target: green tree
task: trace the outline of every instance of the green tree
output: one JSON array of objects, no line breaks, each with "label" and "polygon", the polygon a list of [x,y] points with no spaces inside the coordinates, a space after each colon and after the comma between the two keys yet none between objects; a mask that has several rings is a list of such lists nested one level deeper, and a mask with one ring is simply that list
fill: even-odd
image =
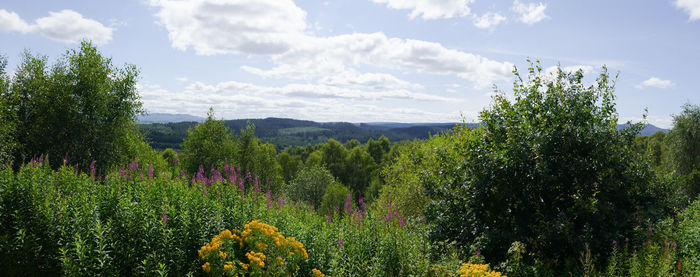
[{"label": "green tree", "polygon": [[383,163],[382,162],[385,154],[389,153],[390,149],[390,142],[388,138],[384,136],[382,136],[376,141],[370,138],[367,142],[367,149],[369,153],[377,164]]},{"label": "green tree", "polygon": [[297,172],[305,166],[302,162],[301,157],[296,155],[290,155],[288,151],[284,151],[278,155],[277,159],[281,167],[282,171],[282,175],[285,183],[288,183],[297,176]]},{"label": "green tree", "polygon": [[344,176],[347,176],[345,184],[346,184],[351,188],[353,192],[364,192],[366,188],[370,185],[371,179],[377,166],[373,159],[364,147],[358,146],[349,151],[347,155],[345,168]]},{"label": "green tree", "polygon": [[700,105],[684,104],[682,113],[673,116],[673,127],[669,134],[670,144],[670,150],[674,169],[679,173],[686,178],[686,188],[691,197],[694,197],[700,193]]},{"label": "green tree", "polygon": [[277,192],[284,180],[282,174],[282,168],[277,160],[277,152],[275,146],[269,143],[262,144],[259,139],[255,136],[255,125],[248,122],[246,128],[242,130],[238,138],[235,140],[236,150],[235,158],[241,168],[265,180],[264,185],[268,185],[273,192]]},{"label": "green tree", "polygon": [[16,115],[17,129],[16,138],[19,146],[15,154],[15,162],[20,163],[33,157],[46,154],[51,157],[51,165],[55,167],[61,164],[62,158],[66,157],[70,163],[77,163],[81,169],[86,169],[94,160],[97,168],[109,168],[126,162],[138,154],[130,151],[134,147],[128,144],[138,138],[134,121],[136,115],[142,112],[136,85],[138,78],[138,71],[135,66],[129,65],[119,68],[112,65],[111,59],[102,56],[90,42],[82,42],[79,50],[70,50],[55,64],[49,68],[45,57],[32,55],[26,52],[12,82],[10,100],[12,108]]},{"label": "green tree", "polygon": [[560,70],[551,78],[545,75],[538,63],[529,68],[528,81],[524,81],[515,69],[514,101],[497,91],[492,105],[481,112],[481,127],[473,131],[459,126],[454,136],[455,146],[439,153],[439,166],[443,169],[438,178],[424,178],[427,194],[432,200],[426,211],[426,218],[436,226],[429,234],[434,241],[454,240],[465,247],[471,245],[482,252],[489,262],[503,261],[509,246],[516,241],[524,242],[531,256],[561,269],[565,263],[575,263],[587,243],[593,253],[607,254],[611,241],[631,232],[638,218],[646,218],[645,211],[656,193],[650,185],[652,180],[648,168],[634,151],[634,139],[643,124],[635,124],[629,129],[617,130],[618,117],[614,105],[614,80],[610,79],[605,67],[594,83],[588,86],[584,84],[582,71],[571,73]]},{"label": "green tree", "polygon": [[200,166],[205,168],[205,170],[211,167],[222,167],[224,164],[232,161],[236,153],[236,147],[229,130],[224,124],[223,120],[215,120],[213,108],[210,108],[205,121],[187,130],[188,134],[183,142],[182,159],[182,167],[187,173],[192,174],[196,172]]},{"label": "green tree", "polygon": [[[336,210],[341,214],[345,213],[344,206],[347,201],[347,198],[351,193],[350,189],[342,184],[338,182],[334,182],[326,187],[325,192],[322,198],[319,213],[326,215],[333,215]],[[350,203],[352,203],[352,196]]]},{"label": "green tree", "polygon": [[294,201],[303,201],[311,205],[318,207],[328,186],[336,181],[332,174],[326,169],[322,167],[316,166],[314,167],[302,169],[294,179],[287,185],[286,192],[287,196]]},{"label": "green tree", "polygon": [[343,145],[339,142],[333,139],[329,139],[327,143],[326,143],[321,146],[322,160],[324,167],[330,170],[330,172],[344,184],[347,184],[348,180],[345,167],[346,163],[347,151]]},{"label": "green tree", "polygon": [[7,59],[3,56],[0,56],[0,169],[12,161],[13,152],[15,148],[14,129],[15,131],[15,116],[10,105],[10,79],[6,74]]}]

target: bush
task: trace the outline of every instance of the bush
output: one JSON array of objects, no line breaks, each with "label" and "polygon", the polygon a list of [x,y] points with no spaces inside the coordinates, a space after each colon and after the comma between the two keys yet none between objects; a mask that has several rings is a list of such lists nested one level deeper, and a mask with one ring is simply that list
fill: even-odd
[{"label": "bush", "polygon": [[[351,192],[349,188],[338,182],[334,182],[329,185],[326,188],[324,195],[323,195],[319,209],[319,213],[323,215],[334,215],[334,213],[341,214],[345,212],[345,203],[347,202],[352,203]],[[350,198],[350,201],[347,199]]]},{"label": "bush", "polygon": [[684,276],[695,276],[700,275],[700,200],[696,200],[682,213],[680,217],[676,240],[678,243],[678,256],[681,262],[682,272]]},{"label": "bush", "polygon": [[527,244],[531,259],[539,259],[559,269],[575,263],[584,245],[589,244],[593,253],[600,253],[603,258],[609,250],[609,243],[614,237],[630,232],[638,218],[646,218],[647,209],[654,209],[653,202],[658,195],[648,188],[652,180],[648,165],[642,162],[634,151],[633,142],[642,124],[623,130],[616,129],[618,119],[614,106],[613,84],[605,68],[592,86],[584,86],[582,70],[572,74],[561,70],[551,80],[536,63],[529,70],[528,81],[524,82],[516,70],[515,95],[513,102],[501,92],[494,96],[492,106],[481,112],[481,126],[477,129],[458,128],[452,137],[456,146],[438,152],[438,167],[443,170],[437,178],[425,178],[426,190],[432,201],[426,212],[426,218],[437,226],[429,233],[433,241],[454,240],[466,247],[472,245],[483,253],[488,262],[504,262],[507,250],[514,240]]},{"label": "bush", "polygon": [[295,178],[287,185],[286,194],[292,201],[303,201],[315,207],[320,207],[321,202],[327,187],[336,181],[332,174],[327,169],[317,166],[309,168],[304,168],[298,172],[297,177]]}]

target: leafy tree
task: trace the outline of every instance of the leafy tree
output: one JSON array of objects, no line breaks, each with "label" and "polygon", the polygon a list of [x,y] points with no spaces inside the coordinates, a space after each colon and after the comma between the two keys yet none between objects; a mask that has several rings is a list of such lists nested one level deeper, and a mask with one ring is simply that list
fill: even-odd
[{"label": "leafy tree", "polygon": [[265,179],[267,184],[273,192],[277,192],[284,180],[282,176],[282,169],[276,158],[277,152],[273,144],[268,143],[262,144],[259,139],[255,136],[255,125],[248,122],[246,128],[242,129],[239,137],[235,140],[236,150],[235,158],[239,165],[245,170],[250,172],[255,175]]},{"label": "leafy tree", "polygon": [[349,151],[346,160],[345,171],[342,175],[346,176],[346,184],[355,192],[363,192],[370,185],[371,179],[377,166],[373,159],[364,147],[358,146]]},{"label": "leafy tree", "polygon": [[284,179],[285,183],[288,183],[297,176],[297,174],[304,165],[300,156],[294,155],[295,156],[290,155],[287,151],[284,151],[278,155],[277,159],[281,167],[282,171],[282,175]]},{"label": "leafy tree", "polygon": [[135,66],[129,65],[119,68],[113,66],[110,59],[102,56],[90,42],[82,42],[79,50],[70,50],[55,64],[49,68],[45,57],[32,55],[26,52],[12,82],[11,90],[8,97],[18,125],[16,136],[18,147],[15,153],[15,160],[18,164],[39,155],[48,154],[51,158],[51,164],[54,168],[61,164],[64,157],[71,163],[76,163],[85,170],[94,160],[97,168],[108,168],[125,162],[137,155],[129,150],[135,148],[128,144],[138,138],[134,122],[135,116],[142,112],[136,86],[138,71]]},{"label": "leafy tree", "polygon": [[346,149],[352,149],[356,147],[361,145],[361,143],[356,139],[351,139],[346,142],[344,146],[345,146]]},{"label": "leafy tree", "polygon": [[584,245],[588,244],[593,253],[607,253],[611,241],[630,233],[638,218],[645,218],[643,211],[647,209],[656,192],[649,186],[652,178],[648,168],[634,151],[633,141],[643,124],[635,124],[632,128],[617,130],[618,117],[614,105],[614,81],[610,79],[606,67],[590,87],[584,84],[582,71],[571,73],[560,70],[553,76],[545,76],[538,63],[528,69],[528,81],[524,81],[515,69],[514,97],[513,101],[498,91],[492,105],[481,112],[481,127],[473,131],[459,126],[454,136],[455,146],[439,152],[438,163],[443,170],[438,178],[424,178],[426,191],[432,200],[426,211],[426,218],[436,226],[429,234],[434,241],[453,240],[465,247],[473,245],[491,262],[504,260],[508,247],[515,241],[524,242],[531,257],[560,268],[566,263],[576,262]]},{"label": "leafy tree", "polygon": [[681,114],[673,116],[673,128],[669,134],[670,144],[670,150],[674,169],[686,178],[687,193],[693,198],[700,193],[700,105],[684,104]]},{"label": "leafy tree", "polygon": [[303,201],[318,208],[327,187],[336,181],[332,174],[326,169],[322,167],[316,166],[314,167],[302,169],[294,179],[287,185],[286,193],[293,201]]},{"label": "leafy tree", "polygon": [[[344,206],[347,201],[347,196],[352,194],[349,188],[338,182],[334,182],[327,186],[321,201],[321,204],[319,212],[326,215],[333,215],[335,211],[340,213],[344,213]],[[352,196],[350,203],[352,203]]]},{"label": "leafy tree", "polygon": [[367,142],[367,149],[369,153],[377,164],[381,163],[384,155],[390,151],[390,142],[388,138],[382,135],[377,141],[370,139]]},{"label": "leafy tree", "polygon": [[308,156],[305,162],[305,167],[323,166],[323,153],[321,150],[317,150],[308,155]]},{"label": "leafy tree", "polygon": [[339,142],[333,139],[329,139],[327,143],[326,143],[321,146],[322,160],[324,166],[329,169],[331,173],[343,183],[346,184],[348,180],[345,171],[345,160],[347,156],[347,151],[343,145]]},{"label": "leafy tree", "polygon": [[1,169],[12,160],[13,151],[15,147],[14,130],[16,126],[14,119],[15,117],[9,103],[10,80],[6,73],[7,60],[4,56],[0,56],[0,169]]},{"label": "leafy tree", "polygon": [[231,162],[236,152],[236,147],[228,128],[224,124],[223,120],[215,120],[213,108],[210,108],[205,121],[188,130],[188,135],[183,142],[182,161],[183,170],[191,174],[197,171],[201,165],[203,168],[217,167],[222,167],[224,163]]},{"label": "leafy tree", "polygon": [[178,156],[177,152],[173,149],[171,148],[166,148],[161,154],[161,155],[166,162],[167,162],[169,166],[175,166],[179,163]]}]

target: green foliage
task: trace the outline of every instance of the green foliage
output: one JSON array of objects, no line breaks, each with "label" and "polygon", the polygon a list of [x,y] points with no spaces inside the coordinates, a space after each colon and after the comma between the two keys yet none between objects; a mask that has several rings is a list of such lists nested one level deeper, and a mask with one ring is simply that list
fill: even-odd
[{"label": "green foliage", "polygon": [[323,195],[320,206],[318,212],[324,215],[332,215],[335,213],[341,214],[345,212],[344,210],[344,206],[347,200],[348,195],[352,195],[350,189],[342,184],[337,182],[333,182],[327,186]]},{"label": "green foliage", "polygon": [[696,105],[684,104],[681,114],[673,116],[673,129],[669,132],[670,148],[670,152],[673,162],[673,168],[681,175],[687,176],[686,183],[686,191],[692,197],[697,196],[700,192],[700,105]]},{"label": "green foliage", "polygon": [[329,139],[327,143],[323,144],[320,149],[321,151],[323,166],[330,170],[330,172],[344,184],[348,184],[348,178],[349,176],[345,170],[346,168],[346,159],[348,152],[343,145],[339,142],[333,139]]},{"label": "green foliage", "polygon": [[375,169],[376,171],[377,166],[372,157],[363,147],[358,146],[350,150],[346,158],[346,163],[344,175],[346,179],[345,183],[355,192],[363,192],[370,185]]},{"label": "green foliage", "polygon": [[450,137],[445,135],[431,137],[431,139],[426,141],[416,141],[402,144],[401,147],[396,149],[393,158],[387,158],[387,163],[382,170],[381,174],[386,184],[382,188],[381,193],[378,200],[383,203],[393,202],[394,207],[407,217],[423,218],[423,211],[429,200],[421,181],[421,176],[426,176],[422,178],[431,178],[437,176],[440,170],[437,166],[436,159],[435,160],[438,149],[446,149],[450,144]]},{"label": "green foliage", "polygon": [[382,135],[378,140],[375,141],[370,138],[367,142],[367,150],[377,164],[381,163],[385,154],[387,154],[390,150],[390,142],[388,138]]},{"label": "green foliage", "polygon": [[304,165],[300,156],[297,155],[291,156],[288,151],[284,151],[278,155],[277,158],[281,168],[283,178],[285,183],[288,183],[297,176],[298,172],[302,169]]},{"label": "green foliage", "polygon": [[176,151],[174,149],[170,148],[166,148],[166,149],[162,151],[161,155],[170,167],[175,166],[179,163],[178,155]]},{"label": "green foliage", "polygon": [[[297,260],[299,276],[310,276],[314,267],[331,276],[424,276],[434,264],[426,258],[430,249],[423,225],[401,227],[393,222],[384,222],[375,211],[370,210],[358,220],[354,217],[334,217],[330,223],[325,216],[316,214],[303,205],[281,205],[267,206],[264,196],[255,193],[241,194],[235,185],[225,182],[216,182],[206,187],[156,172],[152,178],[139,179],[147,173],[139,169],[131,169],[123,173],[114,172],[101,181],[84,174],[76,174],[71,167],[65,166],[56,171],[41,163],[32,163],[15,172],[9,169],[0,171],[0,255],[0,275],[6,276],[105,275],[109,276],[150,275],[171,276],[200,275],[204,273],[198,251],[217,234],[226,229],[241,229],[246,223],[256,219],[274,226],[288,238],[293,237],[302,244],[308,253],[308,259]],[[245,255],[238,260],[250,262]],[[443,262],[455,263],[451,258]]]},{"label": "green foliage", "polygon": [[700,275],[700,200],[695,200],[681,215],[679,220],[677,232],[674,232],[678,247],[678,257],[681,262],[683,276],[695,276]]},{"label": "green foliage", "polygon": [[641,124],[622,130],[617,130],[617,116],[613,101],[614,85],[605,68],[592,85],[584,85],[582,71],[570,73],[560,70],[550,81],[536,63],[529,70],[527,83],[515,70],[514,101],[509,100],[502,92],[495,95],[491,106],[480,113],[482,126],[474,131],[464,128],[456,130],[454,148],[438,152],[439,166],[443,170],[438,178],[423,179],[429,197],[433,200],[426,212],[426,218],[436,226],[430,233],[432,241],[453,240],[466,246],[473,244],[480,249],[488,261],[503,261],[508,248],[516,240],[526,244],[533,258],[540,259],[560,269],[567,265],[575,264],[584,245],[588,244],[593,253],[606,253],[610,241],[618,234],[629,232],[637,218],[647,216],[644,212],[656,195],[649,186],[651,179],[648,168],[634,153],[633,142]]},{"label": "green foliage", "polygon": [[46,57],[34,56],[27,52],[15,74],[8,97],[12,111],[16,115],[17,131],[15,138],[19,144],[14,158],[18,165],[40,155],[48,155],[54,168],[62,164],[63,157],[85,171],[94,160],[98,169],[107,169],[132,159],[135,153],[129,151],[135,136],[134,118],[142,111],[137,90],[138,71],[134,65],[126,65],[122,68],[113,67],[110,59],[101,55],[91,43],[83,42],[78,50],[70,50],[56,63],[51,67],[47,66]]},{"label": "green foliage", "polygon": [[214,112],[211,108],[205,121],[188,130],[188,137],[183,141],[182,162],[182,166],[185,171],[190,174],[194,174],[201,167],[207,168],[215,167],[219,168],[223,167],[225,163],[232,161],[236,153],[236,147],[228,128],[224,126],[223,121],[214,119]]},{"label": "green foliage", "polygon": [[288,183],[285,193],[292,201],[303,201],[315,207],[319,207],[319,206],[328,186],[336,182],[336,181],[332,174],[327,169],[317,166],[308,168],[304,168],[300,171],[298,173],[295,179]]},{"label": "green foliage", "polygon": [[14,112],[10,105],[10,80],[6,73],[7,60],[5,57],[0,55],[0,169],[1,169],[12,161],[13,153],[16,146],[14,136],[16,125]]}]

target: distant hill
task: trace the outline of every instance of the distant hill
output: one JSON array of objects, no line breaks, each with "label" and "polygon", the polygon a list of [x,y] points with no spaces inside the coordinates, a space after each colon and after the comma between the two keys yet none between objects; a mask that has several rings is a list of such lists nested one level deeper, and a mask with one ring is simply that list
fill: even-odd
[{"label": "distant hill", "polygon": [[[650,124],[647,124],[640,132],[639,136],[648,136],[660,131],[666,133],[670,130],[666,129],[660,128]],[[629,127],[629,124],[618,124],[618,129],[623,129]]]},{"label": "distant hill", "polygon": [[[292,146],[299,146],[322,143],[332,138],[343,143],[355,139],[363,143],[371,138],[376,140],[383,135],[393,142],[406,140],[425,139],[432,135],[449,131],[456,125],[462,123],[396,123],[392,122],[370,123],[320,122],[282,118],[267,118],[263,119],[248,119],[226,120],[225,125],[237,133],[246,126],[248,121],[256,126],[256,136],[263,141],[272,143],[280,150]],[[186,136],[187,130],[203,120],[203,118],[185,115],[186,121],[182,122],[170,122],[165,119],[175,119],[183,115],[151,114],[160,116],[152,120],[159,119],[157,123],[138,124],[151,146],[157,149],[171,148],[180,149],[182,142]],[[647,125],[640,135],[650,135],[658,131],[668,131],[652,125]],[[478,123],[467,123],[468,127],[473,128],[477,127]],[[624,128],[628,125],[622,124],[617,128]]]},{"label": "distant hill", "polygon": [[191,115],[187,114],[180,114],[158,113],[152,113],[144,115],[138,116],[137,120],[139,124],[158,123],[165,123],[186,122],[201,122],[205,120],[205,118]]}]

